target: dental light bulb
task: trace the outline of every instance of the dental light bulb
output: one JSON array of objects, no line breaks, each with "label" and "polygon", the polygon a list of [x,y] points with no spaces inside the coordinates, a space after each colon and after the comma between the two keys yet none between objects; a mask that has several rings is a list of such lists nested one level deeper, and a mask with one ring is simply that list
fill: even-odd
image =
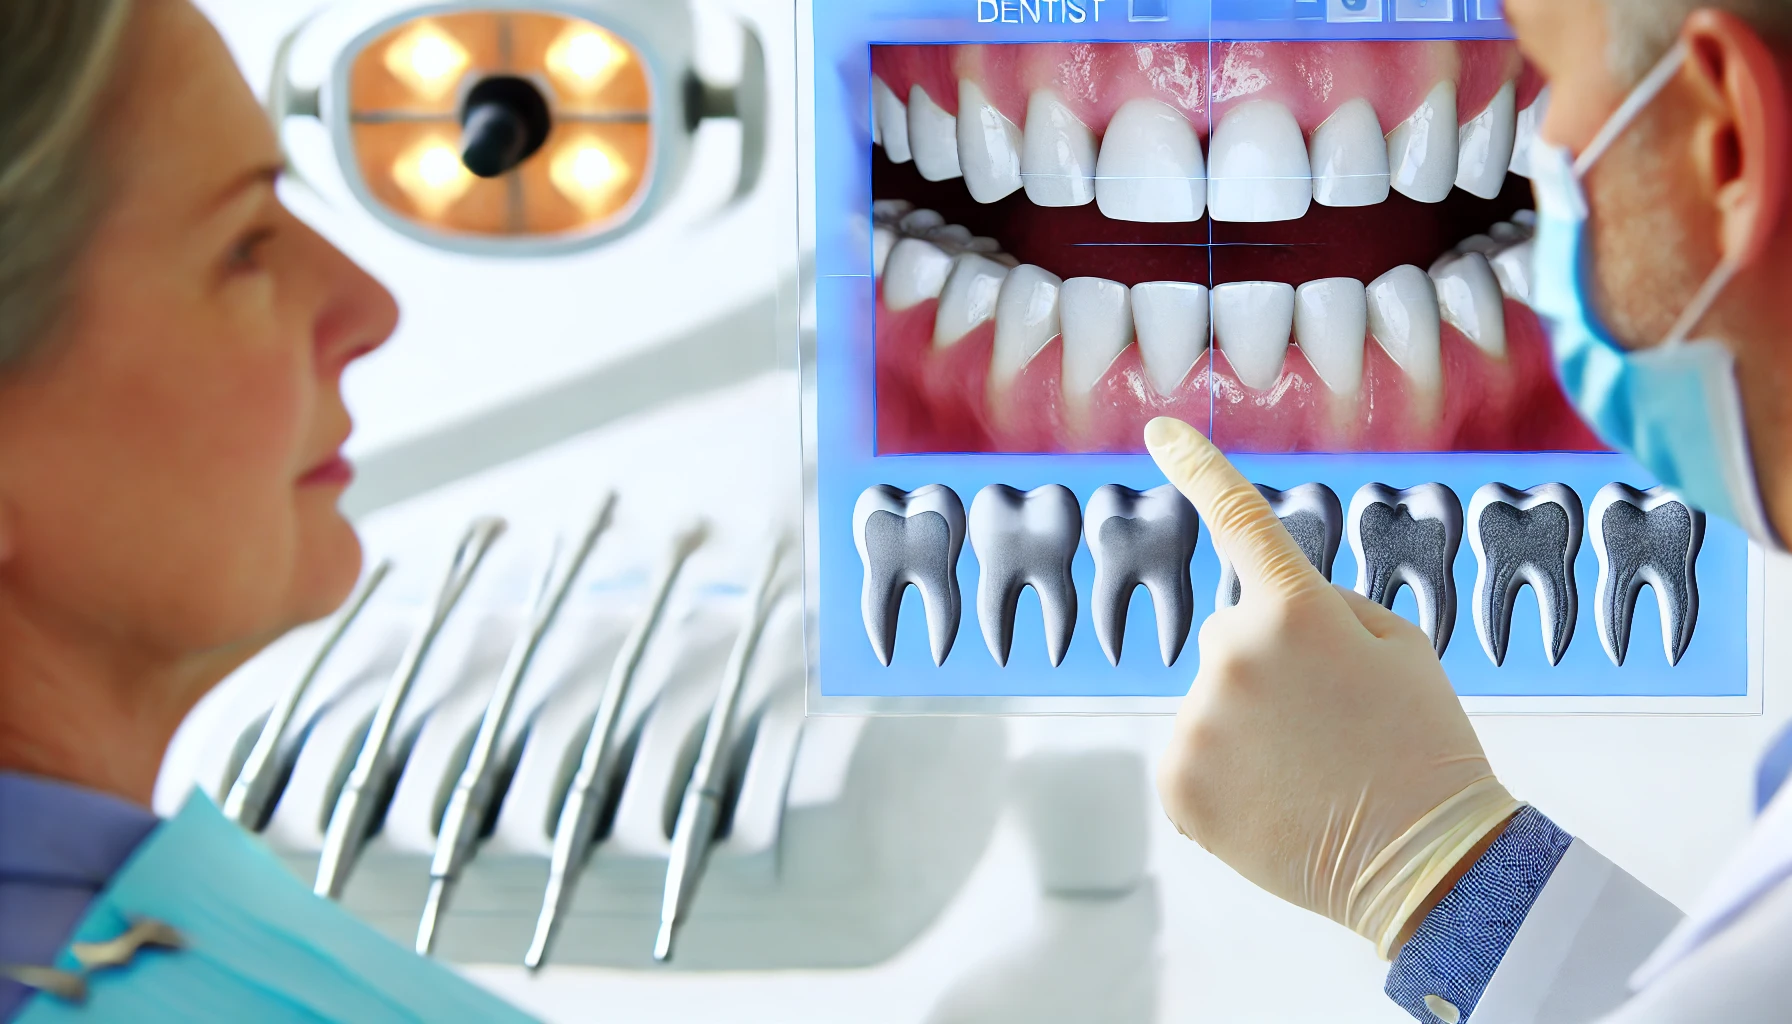
[{"label": "dental light bulb", "polygon": [[547,68],[565,88],[584,96],[593,95],[607,85],[617,72],[629,59],[629,52],[610,34],[588,24],[575,24],[568,26],[550,47],[546,55]]},{"label": "dental light bulb", "polygon": [[550,179],[558,191],[591,217],[609,211],[617,187],[629,177],[629,168],[623,158],[601,140],[591,136],[579,136],[560,147],[550,166]]},{"label": "dental light bulb", "polygon": [[402,35],[388,48],[385,57],[386,69],[425,99],[439,100],[451,92],[470,63],[470,56],[467,50],[430,20],[424,18]]},{"label": "dental light bulb", "polygon": [[461,155],[453,140],[444,136],[430,135],[399,157],[392,169],[393,179],[424,215],[431,218],[439,218],[472,188],[476,178],[463,166]]}]

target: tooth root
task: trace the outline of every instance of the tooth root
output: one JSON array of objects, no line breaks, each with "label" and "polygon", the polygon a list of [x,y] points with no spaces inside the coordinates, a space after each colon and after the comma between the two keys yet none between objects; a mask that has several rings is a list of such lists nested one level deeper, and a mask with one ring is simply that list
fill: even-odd
[{"label": "tooth root", "polygon": [[968,253],[956,258],[941,295],[935,322],[934,342],[935,348],[945,348],[961,340],[983,324],[995,319],[1001,288],[1009,273],[1008,268],[990,258]]},{"label": "tooth root", "polygon": [[1390,176],[1387,145],[1374,109],[1366,99],[1355,98],[1340,106],[1314,132],[1309,143],[1313,198],[1320,205],[1335,207],[1359,207],[1379,204],[1389,198]]},{"label": "tooth root", "polygon": [[1061,330],[1060,307],[1061,278],[1035,266],[1023,265],[1011,271],[1002,286],[998,297],[995,332],[989,381],[991,391],[997,393],[1006,388],[1025,367]]},{"label": "tooth root", "polygon": [[1091,611],[1098,642],[1111,664],[1120,665],[1127,614],[1135,586],[1146,586],[1154,605],[1162,663],[1168,668],[1177,661],[1192,629],[1194,603],[1190,564],[1198,541],[1199,521],[1195,509],[1171,484],[1143,492],[1116,485],[1105,485],[1091,495],[1084,518],[1086,539],[1095,565],[1094,588]]},{"label": "tooth root", "polygon": [[1696,566],[1705,531],[1705,517],[1659,486],[1643,492],[1620,483],[1610,483],[1599,491],[1591,504],[1588,521],[1599,568],[1596,620],[1602,643],[1613,664],[1624,665],[1638,598],[1644,583],[1653,589],[1660,612],[1664,650],[1670,666],[1676,665],[1690,645],[1697,622],[1699,599]]},{"label": "tooth root", "polygon": [[1518,113],[1515,124],[1514,146],[1509,168],[1511,172],[1527,178],[1531,177],[1530,158],[1530,148],[1536,137],[1546,110],[1549,90],[1545,86],[1530,105]]},{"label": "tooth root", "polygon": [[1195,222],[1201,218],[1206,204],[1206,172],[1199,141],[1187,118],[1175,108],[1152,98],[1136,98],[1121,106],[1110,121],[1104,135],[1096,165],[1095,193],[1099,209],[1109,219],[1153,223]]},{"label": "tooth root", "polygon": [[940,297],[952,266],[952,258],[932,243],[918,238],[904,238],[895,244],[887,259],[883,278],[882,297],[885,307],[895,313]]},{"label": "tooth root", "polygon": [[1390,609],[1401,586],[1411,588],[1419,610],[1419,623],[1441,658],[1449,643],[1456,618],[1457,600],[1453,569],[1463,533],[1463,509],[1455,493],[1440,483],[1429,483],[1402,491],[1374,483],[1363,486],[1353,498],[1347,518],[1350,545],[1359,566],[1355,590]]},{"label": "tooth root", "polygon": [[1565,485],[1553,483],[1522,491],[1495,482],[1481,487],[1472,498],[1467,517],[1470,542],[1477,559],[1478,569],[1473,611],[1476,629],[1483,647],[1495,667],[1502,665],[1508,651],[1512,616],[1519,589],[1529,583],[1539,605],[1544,651],[1551,665],[1559,664],[1571,641],[1578,613],[1578,598],[1574,567],[1583,532],[1583,509],[1577,494]]},{"label": "tooth root", "polygon": [[1021,158],[1021,172],[1028,197],[1034,204],[1043,207],[1068,207],[1085,205],[1095,199],[1096,142],[1090,129],[1050,90],[1038,90],[1030,95]]},{"label": "tooth root", "polygon": [[874,276],[881,280],[890,254],[900,237],[894,229],[880,225],[873,230],[873,254]]},{"label": "tooth root", "polygon": [[1073,493],[1061,485],[1049,485],[1024,493],[1012,487],[998,484],[985,487],[973,501],[969,517],[969,536],[979,564],[978,619],[988,647],[998,666],[1006,666],[1011,651],[1016,611],[1021,589],[1032,585],[1042,606],[1048,657],[1053,667],[1058,666],[1067,652],[1075,626],[1077,603],[1071,568],[1082,528],[1081,510]]},{"label": "tooth root", "polygon": [[1306,214],[1313,197],[1311,173],[1306,141],[1292,113],[1283,104],[1268,100],[1254,100],[1235,105],[1223,116],[1209,143],[1208,207],[1214,221],[1265,222],[1298,219]]},{"label": "tooth root", "polygon": [[1457,176],[1459,139],[1454,81],[1440,81],[1432,88],[1416,110],[1386,137],[1392,189],[1420,202],[1439,203],[1448,196]]},{"label": "tooth root", "polygon": [[1209,295],[1205,285],[1180,282],[1148,282],[1133,286],[1131,298],[1137,341],[1145,373],[1154,388],[1163,396],[1174,396],[1209,344]]},{"label": "tooth root", "polygon": [[967,529],[962,503],[954,491],[937,483],[909,492],[887,485],[872,486],[860,495],[854,510],[855,540],[863,565],[862,613],[874,653],[885,666],[891,665],[894,654],[902,592],[912,583],[921,594],[926,614],[932,656],[936,666],[943,665],[956,637],[962,607],[956,568]]},{"label": "tooth root", "polygon": [[[1329,580],[1342,539],[1344,524],[1343,508],[1335,492],[1323,484],[1307,483],[1283,492],[1259,484],[1257,488],[1314,567]],[[1215,605],[1222,608],[1235,606],[1242,599],[1242,586],[1235,568],[1222,550],[1220,554],[1221,579]]]},{"label": "tooth root", "polygon": [[1442,320],[1455,327],[1470,341],[1492,358],[1503,359],[1506,353],[1506,331],[1503,299],[1499,283],[1486,257],[1477,252],[1469,252],[1450,261],[1432,273]]},{"label": "tooth root", "polygon": [[1529,304],[1532,287],[1532,242],[1527,240],[1503,250],[1490,259],[1490,264],[1503,294],[1522,303]]},{"label": "tooth root", "polygon": [[1023,187],[1020,155],[1023,139],[1021,130],[995,107],[976,84],[962,79],[959,84],[958,152],[962,171],[968,191],[978,203],[995,203]]},{"label": "tooth root", "polygon": [[1492,199],[1498,196],[1503,187],[1513,155],[1516,127],[1515,82],[1509,81],[1502,85],[1486,108],[1460,128],[1458,167],[1456,186],[1471,194],[1484,199]]},{"label": "tooth root", "polygon": [[910,90],[908,106],[908,140],[917,171],[928,181],[942,181],[960,177],[962,173],[958,156],[957,119],[938,105],[920,85],[916,84]]},{"label": "tooth root", "polygon": [[1368,310],[1365,287],[1360,281],[1350,278],[1329,278],[1307,282],[1296,289],[1294,327],[1296,339],[1308,361],[1330,390],[1339,395],[1354,396],[1360,392],[1364,363],[1364,348],[1367,335]]},{"label": "tooth root", "polygon": [[1368,326],[1371,333],[1417,387],[1436,394],[1442,386],[1441,349],[1441,322],[1437,296],[1429,276],[1416,266],[1404,265],[1391,270],[1367,285]]},{"label": "tooth root", "polygon": [[1097,278],[1075,278],[1064,282],[1061,290],[1060,310],[1063,341],[1061,387],[1067,398],[1078,398],[1088,395],[1106,374],[1116,358],[1133,343],[1134,333],[1129,290],[1116,282]]},{"label": "tooth root", "polygon": [[879,76],[872,76],[873,113],[877,121],[877,133],[887,157],[891,162],[899,164],[909,161],[912,157],[909,140],[908,113],[905,104]]},{"label": "tooth root", "polygon": [[1279,282],[1252,281],[1217,285],[1212,290],[1215,343],[1231,365],[1240,383],[1254,389],[1265,390],[1274,386],[1281,374],[1293,328],[1295,293],[1293,286]]}]

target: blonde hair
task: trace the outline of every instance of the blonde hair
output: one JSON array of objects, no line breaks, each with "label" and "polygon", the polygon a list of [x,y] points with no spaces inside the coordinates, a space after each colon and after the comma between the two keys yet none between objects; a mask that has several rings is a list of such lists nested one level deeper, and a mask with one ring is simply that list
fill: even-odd
[{"label": "blonde hair", "polygon": [[1771,41],[1782,44],[1792,39],[1792,0],[1607,0],[1610,34],[1608,59],[1614,72],[1629,85],[1639,81],[1675,42],[1686,19],[1693,11],[1706,8],[1727,11],[1747,22]]},{"label": "blonde hair", "polygon": [[109,83],[132,0],[3,0],[0,4],[0,369],[8,368],[30,353],[53,326],[68,297],[70,270],[101,204],[103,183],[91,153],[91,130],[101,95]]}]

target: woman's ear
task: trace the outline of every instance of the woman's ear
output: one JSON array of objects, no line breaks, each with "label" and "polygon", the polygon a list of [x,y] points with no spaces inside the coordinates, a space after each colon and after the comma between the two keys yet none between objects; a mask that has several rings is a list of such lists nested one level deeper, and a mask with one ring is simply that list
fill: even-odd
[{"label": "woman's ear", "polygon": [[1792,127],[1788,125],[1787,81],[1778,56],[1753,28],[1733,14],[1707,9],[1694,12],[1681,29],[1690,54],[1686,69],[1700,106],[1692,135],[1697,147],[1694,156],[1715,201],[1721,250],[1728,261],[1743,267],[1759,258],[1778,234],[1785,211]]}]

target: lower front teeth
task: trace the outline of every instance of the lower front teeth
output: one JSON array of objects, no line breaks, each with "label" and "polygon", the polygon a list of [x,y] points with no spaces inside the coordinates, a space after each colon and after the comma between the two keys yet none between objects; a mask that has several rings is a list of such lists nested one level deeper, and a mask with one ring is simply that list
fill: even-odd
[{"label": "lower front teeth", "polygon": [[895,244],[885,264],[882,295],[884,305],[892,311],[903,311],[940,296],[952,267],[952,258],[932,243],[919,238],[905,238]]},{"label": "lower front teeth", "polygon": [[1009,273],[1008,267],[991,259],[973,254],[965,254],[957,258],[942,292],[935,325],[934,342],[936,347],[943,348],[955,343],[983,324],[995,319],[1001,288]]},{"label": "lower front teeth", "polygon": [[1294,288],[1286,283],[1257,281],[1216,285],[1212,291],[1215,343],[1231,365],[1239,381],[1249,388],[1265,390],[1273,386],[1280,376],[1293,326]]},{"label": "lower front teeth", "polygon": [[1061,286],[1060,303],[1063,351],[1062,360],[1062,388],[1068,398],[1087,394],[1099,383],[1113,362],[1133,341],[1133,317],[1128,288],[1113,281],[1088,277],[1068,280]]},{"label": "lower front teeth", "polygon": [[1454,326],[1472,343],[1494,358],[1504,358],[1506,351],[1506,335],[1503,299],[1498,281],[1485,256],[1478,252],[1469,252],[1449,261],[1431,273],[1443,320]]},{"label": "lower front teeth", "polygon": [[1370,331],[1388,354],[1420,388],[1435,392],[1442,385],[1441,342],[1441,325],[1436,293],[1427,274],[1415,266],[1403,265],[1387,272],[1367,286],[1368,323]]},{"label": "lower front teeth", "polygon": [[1329,278],[1303,284],[1295,293],[1295,332],[1300,348],[1314,370],[1333,393],[1354,396],[1360,388],[1364,363],[1364,347],[1368,318],[1366,292],[1361,282],[1351,278]]},{"label": "lower front teeth", "polygon": [[1135,285],[1131,291],[1131,301],[1140,356],[1146,376],[1159,394],[1173,397],[1209,345],[1209,293],[1204,285],[1179,282],[1148,282]]},{"label": "lower front teeth", "polygon": [[1048,343],[1061,332],[1060,297],[1062,279],[1036,266],[1022,265],[1009,273],[999,293],[989,386],[993,392],[1006,388]]}]

